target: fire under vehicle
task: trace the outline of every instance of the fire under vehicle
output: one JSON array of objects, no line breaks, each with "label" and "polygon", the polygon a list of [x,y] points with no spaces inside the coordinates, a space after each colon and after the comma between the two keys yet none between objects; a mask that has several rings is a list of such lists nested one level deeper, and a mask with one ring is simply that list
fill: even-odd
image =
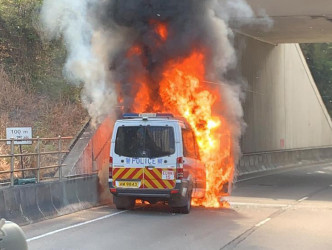
[{"label": "fire under vehicle", "polygon": [[166,202],[175,212],[190,213],[191,201],[192,197],[197,198],[204,198],[205,194],[205,166],[200,160],[198,149],[194,133],[188,124],[182,118],[176,118],[171,114],[142,113],[144,114],[124,114],[123,119],[117,120],[115,124],[111,142],[109,174],[109,186],[110,190],[113,195],[113,201],[118,209],[130,209],[134,207],[136,199],[148,202],[152,204],[161,201]]}]

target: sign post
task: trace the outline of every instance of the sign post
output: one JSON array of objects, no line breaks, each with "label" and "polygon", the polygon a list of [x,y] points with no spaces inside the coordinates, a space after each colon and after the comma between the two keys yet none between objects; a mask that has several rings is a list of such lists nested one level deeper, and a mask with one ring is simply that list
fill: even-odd
[{"label": "sign post", "polygon": [[[10,128],[6,128],[6,135],[7,143],[8,145],[12,144],[17,145],[19,145],[20,153],[20,160],[22,172],[22,178],[25,178],[24,167],[23,162],[22,149],[22,145],[30,145],[32,144],[32,140],[23,140],[26,139],[32,139],[32,128],[30,127],[12,127]],[[12,146],[12,152],[13,150],[13,145]],[[14,153],[13,151],[12,154]],[[14,142],[13,140],[14,138]]]}]

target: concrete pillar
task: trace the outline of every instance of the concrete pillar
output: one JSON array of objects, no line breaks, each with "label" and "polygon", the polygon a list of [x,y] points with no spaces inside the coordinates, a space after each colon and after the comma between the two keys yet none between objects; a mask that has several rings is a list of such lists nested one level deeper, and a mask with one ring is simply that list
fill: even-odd
[{"label": "concrete pillar", "polygon": [[284,44],[276,46],[268,44],[251,39],[246,39],[247,46],[242,56],[241,65],[243,77],[249,82],[246,101],[244,105],[244,118],[248,126],[245,134],[242,140],[242,149],[244,153],[289,149],[294,149],[332,145],[332,125],[330,117],[321,98],[301,50],[298,44]]}]

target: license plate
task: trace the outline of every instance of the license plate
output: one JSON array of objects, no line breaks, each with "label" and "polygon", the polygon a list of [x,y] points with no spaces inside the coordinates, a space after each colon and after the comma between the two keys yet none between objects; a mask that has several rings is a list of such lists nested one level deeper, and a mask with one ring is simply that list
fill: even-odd
[{"label": "license plate", "polygon": [[162,173],[162,179],[165,180],[174,180],[174,171],[168,170],[170,171],[167,171],[163,170]]},{"label": "license plate", "polygon": [[117,187],[122,188],[139,188],[140,184],[140,182],[136,181],[117,181],[116,184]]}]

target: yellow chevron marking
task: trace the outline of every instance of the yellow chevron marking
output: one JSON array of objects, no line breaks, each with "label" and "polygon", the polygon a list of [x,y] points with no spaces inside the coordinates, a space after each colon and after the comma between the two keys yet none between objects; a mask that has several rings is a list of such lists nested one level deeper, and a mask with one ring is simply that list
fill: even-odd
[{"label": "yellow chevron marking", "polygon": [[126,169],[117,169],[117,172],[113,175],[113,179],[117,179],[117,178],[121,173],[122,175],[122,172]]},{"label": "yellow chevron marking", "polygon": [[148,171],[143,172],[146,173],[144,174],[150,178],[148,179],[156,179],[151,175],[152,174]]},{"label": "yellow chevron marking", "polygon": [[153,188],[150,183],[146,180],[144,180],[144,183],[145,187],[149,188]]},{"label": "yellow chevron marking", "polygon": [[141,174],[142,176],[143,170],[144,169],[140,169],[137,173],[137,174],[134,175],[132,179],[138,179],[140,176]]},{"label": "yellow chevron marking", "polygon": [[164,189],[164,188],[160,182],[158,182],[160,181],[155,179],[153,180],[152,180],[158,188],[159,189]]},{"label": "yellow chevron marking", "polygon": [[162,182],[161,178],[157,180],[156,180],[154,176],[152,176],[152,175],[149,171],[145,171],[145,173],[149,178],[157,187],[159,189],[164,189],[164,188],[160,182],[161,180]]},{"label": "yellow chevron marking", "polygon": [[135,170],[135,168],[131,168],[122,178],[123,179],[127,179]]},{"label": "yellow chevron marking", "polygon": [[163,181],[169,189],[172,189],[174,186],[167,180],[163,180]]}]

